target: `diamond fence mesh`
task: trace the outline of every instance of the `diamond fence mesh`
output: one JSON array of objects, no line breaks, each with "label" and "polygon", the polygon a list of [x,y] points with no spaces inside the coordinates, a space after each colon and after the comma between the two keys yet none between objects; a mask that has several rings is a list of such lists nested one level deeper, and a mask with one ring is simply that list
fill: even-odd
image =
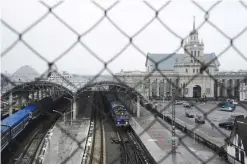
[{"label": "diamond fence mesh", "polygon": [[[39,2],[47,8],[47,12],[40,17],[24,30],[21,32],[18,31],[3,20],[1,20],[2,24],[19,37],[7,48],[0,54],[3,59],[8,53],[11,50],[21,41],[29,50],[43,61],[47,62],[47,69],[37,81],[54,72],[58,74],[56,66],[56,62],[68,54],[69,51],[79,44],[87,50],[94,57],[104,64],[104,68],[87,83],[91,84],[96,78],[100,76],[103,71],[107,70],[116,80],[118,82],[125,85],[124,81],[113,73],[108,67],[108,65],[121,55],[124,50],[131,45],[146,58],[146,54],[142,49],[135,44],[133,40],[155,20],[158,20],[163,27],[176,37],[180,39],[180,46],[175,49],[173,53],[157,62],[147,55],[147,58],[155,64],[155,69],[148,73],[146,77],[145,77],[131,89],[129,89],[124,99],[132,98],[132,94],[136,88],[143,84],[143,82],[149,79],[153,73],[158,73],[171,84],[174,89],[180,91],[191,83],[195,79],[205,73],[213,80],[217,81],[213,74],[207,71],[208,66],[225,53],[230,48],[232,48],[241,56],[242,60],[247,61],[246,55],[245,55],[235,46],[234,41],[247,31],[247,26],[234,37],[230,37],[212,22],[209,20],[210,12],[220,5],[220,1],[215,3],[207,10],[194,1],[190,2],[196,7],[205,14],[204,21],[195,29],[197,30],[201,29],[206,24],[208,24],[220,33],[224,37],[229,40],[229,44],[224,47],[226,48],[212,60],[206,64],[190,52],[185,49],[186,53],[190,54],[191,59],[201,65],[199,72],[195,74],[181,87],[175,82],[170,81],[168,76],[158,68],[158,65],[171,57],[181,49],[182,49],[186,39],[190,37],[191,34],[183,38],[179,35],[165,23],[160,19],[159,14],[162,10],[165,10],[168,5],[173,2],[169,1],[167,2],[157,10],[149,3],[145,1],[143,3],[151,9],[155,14],[153,18],[139,30],[134,35],[130,36],[127,34],[113,21],[108,13],[113,8],[119,3],[118,1],[114,3],[108,8],[104,8],[96,2],[92,1],[93,4],[105,13],[92,27],[85,32],[80,34],[71,26],[54,12],[54,9],[58,8],[62,1],[52,6],[47,5],[44,1]],[[69,48],[62,53],[55,59],[51,62],[49,61],[23,39],[23,36],[40,23],[45,20],[48,15],[52,15],[69,30],[78,37],[77,41],[73,42]],[[96,28],[104,19],[108,20],[112,25],[126,37],[129,41],[116,55],[106,62],[102,60],[99,54],[95,53],[93,49],[89,48],[81,39]],[[190,154],[191,153],[197,159],[203,163],[210,163],[220,152],[225,145],[219,149],[216,145],[211,146],[211,149],[215,150],[216,153],[207,160],[204,160],[189,148],[183,140],[185,137],[195,135],[193,132],[202,125],[197,125],[188,133],[186,127],[183,127],[177,123],[175,123],[175,127],[185,132],[187,132],[185,136],[179,138],[180,144],[184,146]],[[197,104],[188,100],[196,109],[204,114],[206,121],[212,124],[213,128],[217,129],[219,133],[227,137],[218,127],[213,124],[211,120],[207,117],[211,112],[215,111],[217,107],[213,108],[207,112],[203,111]],[[156,109],[148,107],[146,108],[157,116],[165,117],[161,113],[167,110],[172,103],[176,100],[174,99],[170,101],[167,106],[163,107],[162,110],[158,111]],[[171,132],[171,128],[159,119],[155,119],[140,135],[141,135],[157,122],[164,126],[163,127]],[[77,140],[74,136],[71,135],[69,131],[58,125],[61,130],[69,137],[80,145],[86,138],[82,141]],[[80,89],[67,79],[61,76],[63,81],[65,81],[76,90]],[[79,147],[66,159],[62,163],[68,162],[73,155],[80,149],[84,148]],[[2,78],[6,78],[13,86],[18,86],[20,83],[13,82],[4,75],[2,73]],[[170,152],[161,159],[158,163],[166,160],[172,153]],[[238,2],[247,10],[247,4],[242,1]],[[198,135],[196,135],[198,141],[203,142],[204,140]],[[171,122],[170,118],[166,117],[166,121]],[[222,84],[223,89],[227,89],[227,87]],[[143,103],[145,98],[142,97]],[[245,81],[247,77],[243,77]],[[150,81],[148,85],[152,85]],[[236,84],[240,86],[240,83]],[[95,108],[99,108],[96,105]]]}]

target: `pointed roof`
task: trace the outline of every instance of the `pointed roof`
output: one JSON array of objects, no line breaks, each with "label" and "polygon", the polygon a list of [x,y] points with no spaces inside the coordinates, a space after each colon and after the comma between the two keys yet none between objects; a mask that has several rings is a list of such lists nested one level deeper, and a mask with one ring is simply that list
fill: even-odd
[{"label": "pointed roof", "polygon": [[193,16],[193,31],[195,31],[195,16]]},{"label": "pointed roof", "polygon": [[198,34],[198,31],[196,30],[195,23],[195,16],[193,16],[193,31],[190,32],[190,35],[197,34]]}]

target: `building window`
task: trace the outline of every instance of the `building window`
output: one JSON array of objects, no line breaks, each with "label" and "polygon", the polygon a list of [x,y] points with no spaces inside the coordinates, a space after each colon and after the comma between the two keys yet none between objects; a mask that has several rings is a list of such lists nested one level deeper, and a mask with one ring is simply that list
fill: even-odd
[{"label": "building window", "polygon": [[193,56],[193,51],[191,51],[191,56]]},{"label": "building window", "polygon": [[199,50],[198,53],[198,57],[200,53],[200,52]]},{"label": "building window", "polygon": [[241,159],[241,163],[244,163],[245,158],[245,154],[244,151],[241,151],[241,155],[240,153]]},{"label": "building window", "polygon": [[193,63],[193,60],[191,60],[191,63]]},{"label": "building window", "polygon": [[198,69],[196,69],[197,74],[198,73]]},{"label": "building window", "polygon": [[206,88],[206,94],[210,94],[210,88]]},{"label": "building window", "polygon": [[235,148],[235,157],[238,162],[239,160],[239,150],[236,146]]},{"label": "building window", "polygon": [[195,73],[195,69],[193,69],[193,73]]},{"label": "building window", "polygon": [[186,69],[186,73],[188,73],[188,69]]}]

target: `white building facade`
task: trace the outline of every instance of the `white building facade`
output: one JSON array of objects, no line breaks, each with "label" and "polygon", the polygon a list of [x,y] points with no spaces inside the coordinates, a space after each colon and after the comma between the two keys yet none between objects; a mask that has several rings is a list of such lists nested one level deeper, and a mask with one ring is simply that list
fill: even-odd
[{"label": "white building facade", "polygon": [[50,77],[48,78],[49,80],[64,79],[70,79],[74,76],[64,71],[60,74],[61,73],[52,72]]},{"label": "white building facade", "polygon": [[236,164],[247,164],[247,158],[246,154],[247,148],[247,118],[238,118],[235,120],[235,124],[230,136],[229,140],[227,144],[228,161],[231,163]]},{"label": "white building facade", "polygon": [[240,86],[240,101],[247,101],[247,83],[241,83]]},{"label": "white building facade", "polygon": [[180,54],[162,54],[148,53],[146,59],[146,72],[121,72],[117,75],[123,78],[129,78],[134,81],[139,80],[143,85],[137,88],[148,98],[155,98],[170,97],[174,88],[180,88],[179,92],[177,96],[183,98],[200,98],[205,96],[208,98],[216,99],[221,98],[240,98],[240,83],[246,83],[247,73],[246,71],[230,72],[220,72],[219,69],[220,64],[215,53],[204,53],[204,45],[203,41],[199,39],[198,31],[195,28],[195,22],[194,20],[193,28],[188,39],[184,40],[183,47],[184,53]]}]

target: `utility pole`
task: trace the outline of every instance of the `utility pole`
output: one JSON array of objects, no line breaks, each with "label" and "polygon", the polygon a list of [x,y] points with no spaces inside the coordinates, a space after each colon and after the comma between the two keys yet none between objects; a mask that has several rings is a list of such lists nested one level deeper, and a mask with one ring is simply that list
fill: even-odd
[{"label": "utility pole", "polygon": [[177,89],[178,85],[176,80],[176,84],[175,88],[172,89],[172,155],[175,155],[176,151],[176,141],[175,126],[175,101],[177,93]]}]

